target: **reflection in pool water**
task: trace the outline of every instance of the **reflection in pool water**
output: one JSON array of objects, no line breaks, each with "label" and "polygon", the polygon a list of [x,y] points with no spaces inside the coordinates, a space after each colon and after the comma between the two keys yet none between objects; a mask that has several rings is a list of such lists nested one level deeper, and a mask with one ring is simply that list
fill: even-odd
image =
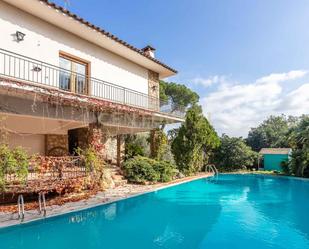
[{"label": "reflection in pool water", "polygon": [[309,220],[307,214],[309,207],[309,181],[286,178],[255,175],[220,175],[217,180],[202,179],[121,201],[87,210],[6,229],[0,230],[0,242],[1,248],[14,248],[33,249],[37,248],[76,249],[97,249],[101,248],[112,249],[125,248],[144,249],[161,248],[180,249],[215,248],[251,248],[275,248],[304,249],[309,248]]}]

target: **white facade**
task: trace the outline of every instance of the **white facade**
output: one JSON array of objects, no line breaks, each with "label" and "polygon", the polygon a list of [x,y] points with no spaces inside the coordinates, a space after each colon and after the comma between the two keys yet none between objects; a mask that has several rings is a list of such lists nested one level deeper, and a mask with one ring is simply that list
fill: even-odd
[{"label": "white facade", "polygon": [[[8,83],[6,78],[13,79],[16,89],[20,87],[31,92],[37,85],[29,86],[33,84],[37,84],[103,99],[107,101],[153,111],[152,118],[169,122],[178,122],[183,120],[179,118],[170,116],[167,111],[160,111],[160,103],[157,98],[158,94],[150,94],[160,89],[158,80],[176,74],[175,70],[155,59],[153,54],[148,55],[118,39],[109,35],[95,26],[86,24],[71,14],[56,7],[53,7],[44,1],[34,0],[0,0],[0,73],[5,79],[0,82],[4,89]],[[19,111],[10,113],[0,113],[5,118],[2,123],[9,133],[8,142],[11,147],[23,146],[29,154],[37,153],[44,156],[46,142],[45,135],[51,134],[60,136],[67,135],[69,130],[85,127],[88,120],[70,120],[51,117],[45,118],[44,114],[45,108],[41,109],[43,118],[34,116],[29,112],[21,113],[22,108],[11,103]],[[65,54],[69,62],[78,64],[82,60],[89,65],[88,71],[82,75],[82,91],[77,90],[79,84],[77,71],[66,68],[67,72],[60,68],[60,54]],[[17,31],[24,33],[26,37],[21,41],[17,41],[16,36]],[[63,83],[68,79],[63,77],[63,72],[69,75],[69,88],[64,88]],[[115,157],[116,150],[109,152],[108,157]],[[106,141],[111,147],[115,145],[115,141]],[[46,96],[49,91],[40,87],[38,91],[45,91]],[[86,96],[78,100],[91,101]],[[18,85],[19,81],[28,83]],[[69,98],[72,94],[63,94]],[[7,105],[3,97],[3,105]],[[117,129],[117,135],[122,130]],[[124,132],[128,127],[123,127]],[[154,82],[158,85],[154,88]]]},{"label": "white facade", "polygon": [[[59,65],[59,51],[63,51],[91,62],[91,70],[90,75],[95,78],[134,90],[143,93],[148,94],[148,69],[141,66],[92,43],[79,37],[59,28],[4,2],[0,1],[0,32],[1,36],[0,43],[0,48],[7,50],[26,56],[57,66]],[[14,37],[15,31],[21,31],[26,35],[24,41],[17,42]],[[94,88],[91,93],[94,94]]]}]

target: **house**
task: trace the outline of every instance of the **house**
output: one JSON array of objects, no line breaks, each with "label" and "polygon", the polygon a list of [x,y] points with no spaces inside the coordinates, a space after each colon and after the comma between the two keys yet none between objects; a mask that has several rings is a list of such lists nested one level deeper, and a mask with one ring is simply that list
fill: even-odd
[{"label": "house", "polygon": [[282,162],[287,162],[289,159],[290,155],[292,151],[290,148],[262,148],[259,153],[263,155],[264,163],[264,170],[268,170],[271,171],[275,170],[278,171],[282,171],[282,167],[281,166]]},{"label": "house", "polygon": [[30,155],[35,154],[46,156],[60,156],[73,155],[77,147],[83,148],[92,144],[104,155],[105,159],[120,164],[124,146],[123,134],[150,131],[158,127],[162,122],[169,123],[183,122],[184,109],[159,100],[159,80],[177,74],[176,70],[155,58],[155,49],[150,46],[140,49],[133,46],[65,9],[47,0],[0,0],[0,130],[7,132],[6,140],[10,147],[23,146]]}]

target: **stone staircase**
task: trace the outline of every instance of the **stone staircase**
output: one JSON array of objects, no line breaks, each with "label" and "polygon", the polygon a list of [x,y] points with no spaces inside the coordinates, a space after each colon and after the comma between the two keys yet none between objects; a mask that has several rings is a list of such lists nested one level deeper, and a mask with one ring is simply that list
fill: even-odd
[{"label": "stone staircase", "polygon": [[123,173],[123,172],[120,167],[117,166],[112,164],[108,164],[106,167],[109,171],[114,182],[115,186],[115,187],[122,186],[126,184],[127,184],[127,180],[124,178]]}]

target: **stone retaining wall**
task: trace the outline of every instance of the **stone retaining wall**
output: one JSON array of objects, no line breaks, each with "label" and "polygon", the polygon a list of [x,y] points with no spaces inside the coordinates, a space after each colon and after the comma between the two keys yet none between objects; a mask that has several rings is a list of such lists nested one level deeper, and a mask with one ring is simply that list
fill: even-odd
[{"label": "stone retaining wall", "polygon": [[45,135],[45,152],[46,156],[64,156],[68,155],[68,135],[60,135],[49,134]]}]

